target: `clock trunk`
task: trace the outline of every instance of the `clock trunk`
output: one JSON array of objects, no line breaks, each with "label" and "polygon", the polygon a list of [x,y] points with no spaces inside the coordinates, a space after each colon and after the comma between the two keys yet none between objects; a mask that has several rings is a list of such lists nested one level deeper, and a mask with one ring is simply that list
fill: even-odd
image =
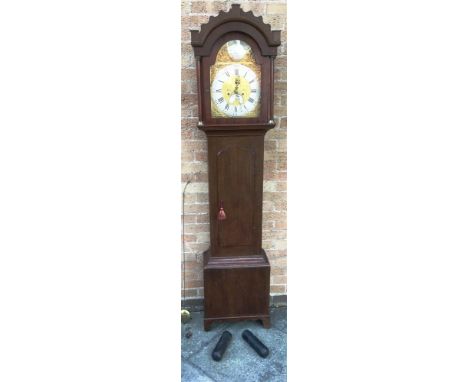
[{"label": "clock trunk", "polygon": [[[210,215],[210,232],[212,256],[244,256],[260,254],[261,242],[263,179],[263,161],[264,139],[263,134],[256,136],[208,136],[208,160]],[[226,216],[225,220],[219,220],[218,215],[222,204]]]}]

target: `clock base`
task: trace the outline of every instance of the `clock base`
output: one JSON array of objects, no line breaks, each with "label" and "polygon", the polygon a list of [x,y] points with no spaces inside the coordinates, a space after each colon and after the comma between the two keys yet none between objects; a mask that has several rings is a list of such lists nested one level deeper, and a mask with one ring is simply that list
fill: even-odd
[{"label": "clock base", "polygon": [[220,321],[231,322],[245,320],[260,320],[265,328],[270,328],[269,300],[270,280],[270,265],[263,248],[260,255],[242,256],[211,256],[209,250],[204,253],[204,329],[208,330],[213,322]]}]

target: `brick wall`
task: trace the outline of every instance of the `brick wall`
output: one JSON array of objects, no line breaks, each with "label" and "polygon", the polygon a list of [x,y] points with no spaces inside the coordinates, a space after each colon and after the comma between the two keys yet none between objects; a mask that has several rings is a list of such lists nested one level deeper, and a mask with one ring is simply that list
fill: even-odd
[{"label": "brick wall", "polygon": [[210,16],[216,16],[220,10],[228,11],[232,3],[240,4],[244,11],[252,10],[255,16],[262,15],[264,22],[269,23],[273,30],[281,30],[282,45],[278,49],[278,53],[275,63],[275,113],[276,127],[268,132],[265,137],[264,187],[263,218],[263,245],[271,264],[271,295],[287,294],[286,263],[286,176],[287,162],[286,143],[287,125],[286,64],[287,46],[286,1],[182,1],[181,3],[181,52],[182,56],[181,89],[181,138],[182,142],[181,159],[181,191],[189,180],[190,182],[186,188],[184,208],[185,254],[186,287],[185,294],[186,298],[203,298],[202,252],[209,247],[207,148],[206,135],[196,127],[198,119],[195,65],[193,50],[190,44],[190,29],[199,29],[200,24],[207,22]]}]

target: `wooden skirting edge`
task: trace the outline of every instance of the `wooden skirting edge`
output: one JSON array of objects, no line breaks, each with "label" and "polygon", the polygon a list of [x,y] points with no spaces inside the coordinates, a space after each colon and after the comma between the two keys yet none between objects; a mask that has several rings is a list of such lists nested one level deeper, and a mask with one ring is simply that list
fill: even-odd
[{"label": "wooden skirting edge", "polygon": [[[203,298],[193,298],[187,299],[185,301],[181,301],[181,307],[187,309],[190,311],[203,311],[204,302]],[[287,295],[270,295],[270,307],[274,307],[287,306]]]}]

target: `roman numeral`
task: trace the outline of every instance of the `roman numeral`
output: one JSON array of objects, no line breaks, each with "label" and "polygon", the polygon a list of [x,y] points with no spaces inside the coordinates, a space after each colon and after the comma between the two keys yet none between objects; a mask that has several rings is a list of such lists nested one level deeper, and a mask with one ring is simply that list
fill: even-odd
[{"label": "roman numeral", "polygon": [[248,100],[249,102],[253,103],[254,101],[254,99],[250,97]]},{"label": "roman numeral", "polygon": [[248,72],[245,72],[244,76],[243,77],[245,78]]},{"label": "roman numeral", "polygon": [[238,76],[239,76],[239,70],[237,67],[235,70],[235,75]]},{"label": "roman numeral", "polygon": [[216,89],[215,92],[221,92],[221,89]]},{"label": "roman numeral", "polygon": [[230,73],[226,71],[225,74],[227,77],[230,77]]},{"label": "roman numeral", "polygon": [[224,83],[224,81],[220,80],[218,80],[219,82]]},{"label": "roman numeral", "polygon": [[237,106],[235,106],[235,113],[237,113]]},{"label": "roman numeral", "polygon": [[253,93],[256,93],[257,91],[257,89],[251,89],[252,94]]},{"label": "roman numeral", "polygon": [[231,105],[227,104],[226,103],[225,110],[228,110],[230,106]]},{"label": "roman numeral", "polygon": [[218,98],[217,102],[218,100],[218,103],[221,103],[225,100],[223,99],[225,98],[222,97]]},{"label": "roman numeral", "polygon": [[254,78],[253,80],[249,81],[249,85],[250,84],[254,82]]}]

